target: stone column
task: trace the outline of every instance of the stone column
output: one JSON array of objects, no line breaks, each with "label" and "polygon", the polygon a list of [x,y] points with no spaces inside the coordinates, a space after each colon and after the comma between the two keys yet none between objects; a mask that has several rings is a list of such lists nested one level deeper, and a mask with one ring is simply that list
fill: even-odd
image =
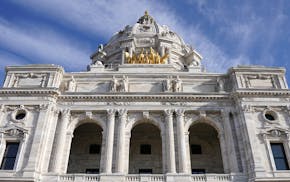
[{"label": "stone column", "polygon": [[173,111],[171,110],[165,110],[166,118],[166,124],[167,142],[167,153],[168,151],[167,160],[167,173],[176,173],[175,158],[175,150],[174,139],[173,122]]},{"label": "stone column", "polygon": [[65,141],[66,141],[67,127],[68,124],[70,119],[70,110],[66,109],[61,112],[61,119],[59,122],[57,130],[56,142],[55,144],[56,148],[54,158],[52,165],[52,172],[59,173],[60,173],[61,165],[63,160]]},{"label": "stone column", "polygon": [[107,112],[107,122],[106,139],[106,144],[105,148],[106,154],[104,164],[104,173],[112,173],[112,165],[113,153],[114,135],[115,116],[115,110],[113,109],[108,109]]},{"label": "stone column", "polygon": [[179,170],[179,172],[182,173],[187,173],[187,167],[186,162],[188,161],[186,153],[185,135],[184,126],[184,110],[182,109],[178,109],[176,110],[177,118],[177,126],[178,148],[179,152],[178,150]]},{"label": "stone column", "polygon": [[119,128],[118,126],[119,132],[118,130],[117,147],[116,168],[116,172],[119,173],[124,173],[124,160],[125,140],[125,126],[127,118],[127,110],[123,109],[121,110],[119,110]]}]

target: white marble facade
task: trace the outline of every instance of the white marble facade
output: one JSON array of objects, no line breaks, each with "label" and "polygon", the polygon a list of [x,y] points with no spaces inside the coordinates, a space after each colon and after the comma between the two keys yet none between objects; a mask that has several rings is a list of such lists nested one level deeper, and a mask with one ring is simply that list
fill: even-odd
[{"label": "white marble facade", "polygon": [[[202,57],[192,48],[184,43],[180,37],[165,26],[158,25],[151,16],[145,13],[135,25],[126,27],[114,35],[106,45],[100,45],[97,51],[91,56],[92,62],[85,72],[67,73],[62,67],[55,65],[39,65],[7,66],[5,82],[0,91],[0,160],[1,164],[0,181],[45,182],[117,181],[132,182],[159,181],[202,182],[206,181],[231,182],[262,181],[290,181],[290,170],[278,170],[271,147],[274,144],[281,144],[285,152],[285,161],[289,167],[290,157],[289,129],[290,125],[290,92],[287,85],[284,68],[257,66],[241,66],[230,68],[226,74],[207,73],[201,64]],[[126,56],[133,56],[152,49],[161,56],[168,56],[163,64],[146,62],[130,63]],[[19,144],[12,169],[5,169],[3,160],[7,160],[7,146],[14,143]],[[194,154],[192,147],[197,147],[197,153]]]}]

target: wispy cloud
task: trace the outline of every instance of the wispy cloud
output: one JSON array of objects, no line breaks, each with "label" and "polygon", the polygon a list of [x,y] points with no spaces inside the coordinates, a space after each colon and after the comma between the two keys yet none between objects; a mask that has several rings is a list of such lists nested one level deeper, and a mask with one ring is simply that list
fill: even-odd
[{"label": "wispy cloud", "polygon": [[[13,25],[6,21],[0,18],[0,45],[9,51],[17,52],[17,54],[23,56],[23,62],[25,62],[25,57],[30,60],[36,60],[36,63],[55,64],[59,64],[69,66],[73,69],[78,69],[82,62],[89,62],[89,51],[84,48],[86,46],[79,45],[76,40],[72,40],[62,35],[57,33],[50,29],[46,27],[36,27],[33,25],[25,24]],[[18,63],[20,62],[19,57],[16,62]]]},{"label": "wispy cloud", "polygon": [[[104,36],[108,39],[113,33],[121,29],[128,24],[132,24],[136,22],[136,18],[143,14],[143,11],[147,9],[161,24],[166,24],[184,37],[186,42],[194,46],[195,49],[204,56],[204,61],[209,71],[223,72],[230,66],[238,64],[244,64],[248,62],[248,59],[244,56],[230,57],[220,49],[220,47],[211,41],[199,30],[193,24],[191,25],[186,24],[178,15],[173,13],[173,9],[164,3],[155,1],[145,1],[129,0],[124,3],[116,0],[106,1],[99,1],[79,0],[67,2],[55,0],[45,1],[30,0],[22,1],[15,1],[13,2],[38,13],[66,26],[73,28],[83,33],[88,33],[93,35]],[[85,56],[83,50],[81,52],[74,47],[72,48],[69,43],[67,44],[62,42],[68,42],[62,37],[58,37],[57,39],[49,38],[49,43],[39,46],[51,51],[49,51],[50,56],[55,56],[55,59],[65,59],[67,55],[74,60],[77,58],[84,58]],[[11,34],[16,34],[26,38],[27,36],[20,32],[15,32],[13,28]],[[25,42],[27,41],[37,45],[29,35],[27,40],[22,40]],[[70,52],[74,52],[75,55],[70,55]],[[51,48],[52,45],[58,48]],[[45,55],[41,49],[41,53]],[[63,57],[58,57],[63,54]],[[60,43],[59,46],[55,44]]]}]

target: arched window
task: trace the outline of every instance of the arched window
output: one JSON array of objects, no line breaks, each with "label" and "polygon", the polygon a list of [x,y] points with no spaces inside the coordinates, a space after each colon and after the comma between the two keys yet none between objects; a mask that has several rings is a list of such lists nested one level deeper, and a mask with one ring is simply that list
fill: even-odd
[{"label": "arched window", "polygon": [[192,173],[194,174],[207,173],[222,173],[224,172],[223,168],[223,164],[221,155],[220,144],[217,131],[211,126],[207,124],[203,123],[199,123],[192,125],[189,130],[189,138],[191,165]]},{"label": "arched window", "polygon": [[81,125],[77,128],[76,128],[74,132],[74,136],[72,141],[70,154],[68,168],[67,173],[99,173],[100,169],[101,150],[102,140],[102,128],[97,125],[93,123],[87,123],[82,125]]},{"label": "arched window", "polygon": [[162,143],[160,133],[160,131],[155,125],[147,123],[143,123],[136,126],[132,129],[131,134],[130,146],[129,163],[129,173],[133,174],[144,173],[149,173],[162,174]]}]

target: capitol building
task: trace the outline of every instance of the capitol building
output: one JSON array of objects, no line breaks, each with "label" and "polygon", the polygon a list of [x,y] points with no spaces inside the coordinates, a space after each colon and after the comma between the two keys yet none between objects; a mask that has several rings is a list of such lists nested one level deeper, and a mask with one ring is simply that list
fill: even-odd
[{"label": "capitol building", "polygon": [[98,48],[91,56],[91,60],[85,72],[67,72],[59,65],[40,64],[17,66],[7,66],[5,81],[0,90],[0,182],[165,182],[290,182],[290,94],[285,77],[285,68],[258,66],[240,66],[229,68],[226,73],[208,73],[203,65],[202,56],[193,48],[185,43],[181,37],[166,26],[160,25],[147,12],[133,25],[128,25],[116,34],[104,45],[100,44]]}]

